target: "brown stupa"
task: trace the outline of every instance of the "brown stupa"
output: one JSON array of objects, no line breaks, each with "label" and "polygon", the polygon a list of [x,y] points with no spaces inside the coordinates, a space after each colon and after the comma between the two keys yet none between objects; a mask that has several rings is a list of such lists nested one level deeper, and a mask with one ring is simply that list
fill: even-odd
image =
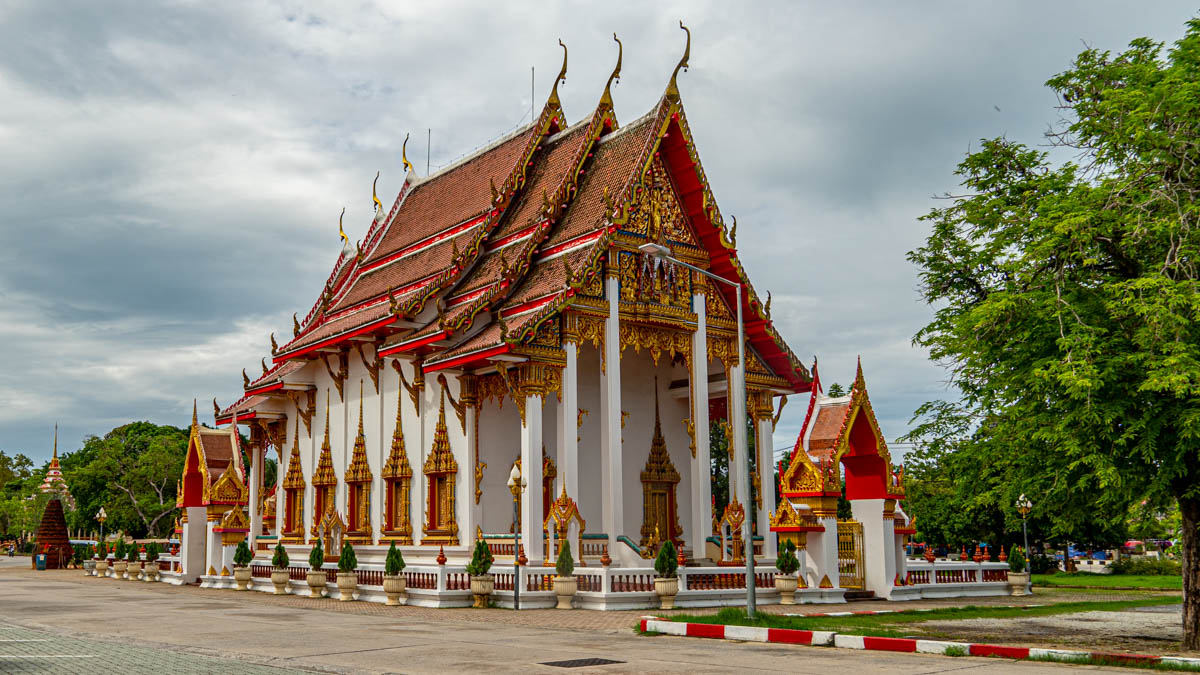
[{"label": "brown stupa", "polygon": [[[36,535],[35,554],[46,554],[46,569],[64,569],[72,557],[73,549],[69,541],[62,502],[60,498],[53,498],[48,502]],[[36,556],[32,563],[36,570]]]}]

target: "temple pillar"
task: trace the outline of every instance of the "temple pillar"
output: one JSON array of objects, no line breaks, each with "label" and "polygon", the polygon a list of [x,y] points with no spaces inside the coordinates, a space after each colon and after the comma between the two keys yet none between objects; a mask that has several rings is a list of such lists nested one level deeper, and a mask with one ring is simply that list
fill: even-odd
[{"label": "temple pillar", "polygon": [[478,398],[475,375],[460,375],[460,401],[465,407],[467,460],[470,467],[467,484],[468,500],[458,502],[467,504],[465,526],[460,527],[460,532],[466,532],[465,536],[460,535],[460,541],[473,542],[477,529],[481,527],[483,520],[482,494],[481,489],[482,472],[478,433]]},{"label": "temple pillar", "polygon": [[578,375],[578,344],[574,341],[563,341],[566,362],[562,371],[561,386],[561,404],[558,408],[557,433],[557,463],[561,486],[558,490],[554,490],[554,497],[564,486],[571,499],[579,500],[578,471],[578,393],[577,389]]},{"label": "temple pillar", "polygon": [[691,491],[691,531],[686,534],[693,553],[693,557],[704,557],[706,549],[705,542],[711,531],[712,514],[708,384],[707,334],[706,321],[706,300],[703,292],[693,294],[692,307],[697,316],[697,327],[692,336],[691,388],[690,410],[695,457],[691,469],[692,486]]},{"label": "temple pillar", "polygon": [[543,398],[541,394],[525,394],[525,406],[521,434],[521,448],[522,476],[526,484],[521,504],[521,518],[522,524],[521,541],[530,564],[540,564],[544,559],[544,544],[542,524],[544,520],[542,497],[542,408]]},{"label": "temple pillar", "polygon": [[757,450],[757,465],[761,488],[760,491],[758,508],[754,516],[757,524],[757,533],[764,537],[763,556],[773,560],[777,555],[776,537],[769,532],[769,514],[776,510],[773,447],[772,438],[773,426],[769,404],[771,399],[768,395],[763,395],[761,403],[766,405],[756,406],[755,423],[755,435]]},{"label": "temple pillar", "polygon": [[263,464],[265,460],[265,441],[251,444],[250,453],[250,490],[248,507],[250,514],[250,531],[248,535],[248,544],[252,552],[256,550],[255,545],[256,539],[262,528],[262,512],[259,507],[262,490],[261,485],[263,474]]},{"label": "temple pillar", "polygon": [[621,399],[621,358],[619,326],[619,281],[614,275],[605,280],[605,292],[609,306],[609,314],[605,321],[604,360],[606,364],[601,379],[601,492],[603,501],[602,522],[603,531],[608,535],[610,555],[616,557],[617,537],[624,533],[622,474]]},{"label": "temple pillar", "polygon": [[854,519],[862,525],[862,541],[865,589],[870,591],[874,591],[877,597],[886,598],[890,596],[895,568],[893,555],[894,543],[894,523],[884,517],[884,499],[858,499],[851,502]]},{"label": "temple pillar", "polygon": [[836,511],[828,513],[822,513],[814,509],[819,524],[824,527],[824,532],[808,532],[806,539],[806,555],[804,560],[807,567],[806,581],[809,587],[814,588],[821,586],[823,579],[827,576],[830,589],[840,587],[840,576],[838,562],[837,540],[838,536]]}]

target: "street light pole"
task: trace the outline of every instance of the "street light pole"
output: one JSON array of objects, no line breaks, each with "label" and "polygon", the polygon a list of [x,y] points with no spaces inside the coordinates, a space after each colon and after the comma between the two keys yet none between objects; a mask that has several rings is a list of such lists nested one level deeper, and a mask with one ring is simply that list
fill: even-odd
[{"label": "street light pole", "polygon": [[513,599],[514,610],[520,610],[520,563],[519,558],[520,542],[520,527],[519,506],[521,493],[527,484],[516,465],[514,464],[508,483],[509,488],[513,496],[514,566]]},{"label": "street light pole", "polygon": [[[669,248],[661,244],[650,242],[638,246],[640,251],[733,287],[736,295],[738,352],[738,364],[736,382],[731,384],[727,391],[734,430],[735,445],[746,449],[746,466],[744,488],[748,504],[753,506],[751,453],[746,445],[746,408],[745,371],[746,363],[744,349],[745,337],[742,304],[742,285],[673,257]],[[756,611],[756,583],[753,536],[753,517],[746,517],[743,523],[743,544],[745,551],[746,569],[747,615],[754,618]]]},{"label": "street light pole", "polygon": [[[1018,498],[1017,503],[1017,507],[1022,516],[1023,526],[1024,557],[1026,561],[1026,569],[1029,569],[1030,553],[1028,544],[1027,523],[1027,517],[1032,508],[1032,502],[1022,493]],[[1026,591],[1027,593],[1031,591],[1031,582],[1029,582]]]}]

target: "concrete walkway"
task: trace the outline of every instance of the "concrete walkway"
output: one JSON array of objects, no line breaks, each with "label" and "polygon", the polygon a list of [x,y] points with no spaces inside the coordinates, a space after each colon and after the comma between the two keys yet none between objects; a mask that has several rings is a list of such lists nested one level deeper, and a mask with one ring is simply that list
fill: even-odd
[{"label": "concrete walkway", "polygon": [[[263,672],[263,667],[292,671],[361,672],[564,672],[545,663],[582,658],[610,659],[619,663],[588,668],[582,672],[753,672],[828,673],[849,668],[854,673],[932,673],[965,670],[975,673],[1053,673],[1076,667],[1044,663],[1020,663],[1007,660],[861,652],[767,644],[745,644],[675,637],[639,637],[632,632],[633,619],[622,614],[580,611],[436,610],[284,597],[85,577],[81,571],[31,572],[28,567],[0,564],[0,613],[5,630],[19,638],[0,637],[0,672],[163,672],[163,662],[182,672]],[[95,652],[86,668],[51,657],[90,649]],[[46,642],[7,642],[3,639],[42,640]],[[1120,669],[1088,669],[1125,673]]]}]

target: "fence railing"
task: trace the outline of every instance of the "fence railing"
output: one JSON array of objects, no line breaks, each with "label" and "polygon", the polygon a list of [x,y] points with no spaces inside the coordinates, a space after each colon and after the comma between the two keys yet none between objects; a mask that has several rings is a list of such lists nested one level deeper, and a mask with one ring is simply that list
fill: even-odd
[{"label": "fence railing", "polygon": [[909,560],[907,564],[906,584],[912,585],[960,584],[973,583],[1008,583],[1008,564],[1000,562],[940,561],[933,562]]}]

